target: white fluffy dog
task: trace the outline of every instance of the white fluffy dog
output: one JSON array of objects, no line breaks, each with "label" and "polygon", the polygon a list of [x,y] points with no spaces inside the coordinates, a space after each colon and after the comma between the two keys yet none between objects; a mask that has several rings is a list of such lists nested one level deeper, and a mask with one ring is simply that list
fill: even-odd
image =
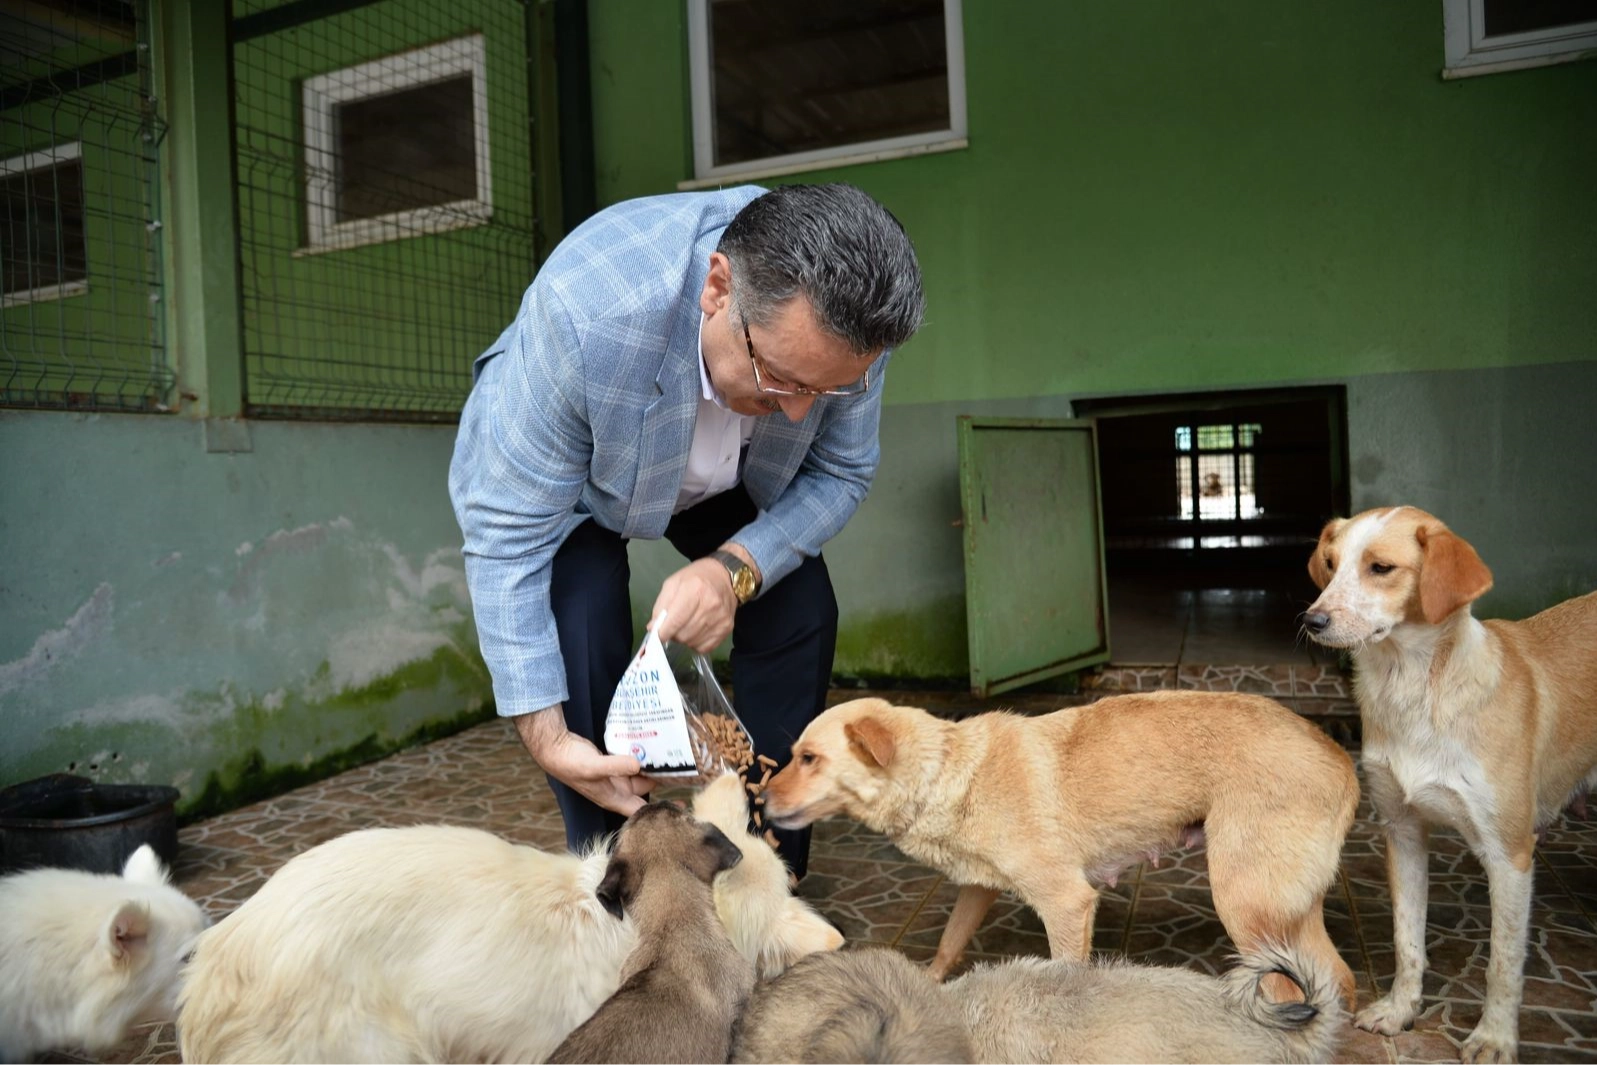
[{"label": "white fluffy dog", "polygon": [[172,1019],[180,969],[190,945],[207,923],[200,907],[168,883],[167,874],[155,852],[146,844],[129,857],[120,876],[54,868],[34,869],[0,879],[0,1061],[23,1061],[48,1048],[81,1047],[97,1053],[112,1048],[137,1023]]},{"label": "white fluffy dog", "polygon": [[[610,858],[605,848],[583,856],[547,853],[468,828],[422,826],[358,831],[313,848],[284,865],[256,895],[199,939],[180,997],[179,1037],[184,1060],[303,1062],[541,1061],[618,989],[622,963],[637,941],[632,923],[609,914],[594,894]],[[694,816],[718,826],[745,853],[745,860],[715,883],[716,906],[734,944],[763,973],[777,973],[801,956],[841,945],[840,933],[789,891],[786,867],[766,844],[747,830],[747,806],[739,778],[728,773],[694,798]]]}]

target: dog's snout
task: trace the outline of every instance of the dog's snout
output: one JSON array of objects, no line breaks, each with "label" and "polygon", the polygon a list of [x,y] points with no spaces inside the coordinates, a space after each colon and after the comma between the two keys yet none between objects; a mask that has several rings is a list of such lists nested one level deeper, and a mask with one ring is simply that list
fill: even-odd
[{"label": "dog's snout", "polygon": [[1331,624],[1331,618],[1329,614],[1322,612],[1308,612],[1303,617],[1303,622],[1306,628],[1315,633],[1321,633]]}]

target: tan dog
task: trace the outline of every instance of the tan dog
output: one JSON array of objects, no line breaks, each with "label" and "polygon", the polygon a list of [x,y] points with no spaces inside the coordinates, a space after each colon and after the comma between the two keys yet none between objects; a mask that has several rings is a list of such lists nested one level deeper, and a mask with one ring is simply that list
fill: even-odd
[{"label": "tan dog", "polygon": [[[1207,837],[1209,873],[1216,911],[1236,944],[1246,954],[1275,941],[1323,961],[1352,1005],[1353,976],[1325,933],[1321,905],[1357,804],[1358,784],[1349,756],[1318,729],[1270,699],[1249,695],[1195,692],[1163,692],[1115,697],[1037,717],[992,712],[953,722],[878,699],[860,699],[831,708],[811,723],[794,746],[792,762],[765,789],[767,817],[782,827],[798,827],[840,813],[888,835],[902,850],[963,886],[931,968],[939,979],[951,970],[999,891],[1012,890],[1040,913],[1055,958],[1085,959],[1090,951],[1098,883],[1112,883],[1121,869],[1201,833]],[[1284,997],[1297,990],[1282,980],[1271,991]]]},{"label": "tan dog", "polygon": [[1356,1016],[1359,1027],[1391,1035],[1411,1026],[1421,1004],[1427,894],[1427,824],[1446,823],[1460,832],[1487,871],[1493,914],[1485,1010],[1462,1050],[1464,1061],[1509,1061],[1515,1053],[1530,905],[1534,838],[1567,804],[1597,783],[1597,593],[1570,600],[1519,623],[1474,620],[1468,605],[1491,588],[1492,576],[1471,546],[1431,515],[1408,506],[1370,511],[1326,525],[1308,570],[1322,593],[1303,618],[1307,630],[1322,645],[1352,649],[1363,725],[1363,760],[1373,803],[1385,825],[1397,966],[1391,992]]},{"label": "tan dog", "polygon": [[754,967],[737,951],[717,917],[710,885],[717,875],[741,863],[744,854],[716,827],[696,820],[672,804],[653,803],[635,812],[623,826],[596,897],[617,919],[630,918],[638,930],[638,943],[623,965],[621,987],[551,1053],[548,1062],[726,1062],[730,1054],[732,1029],[755,984]]}]

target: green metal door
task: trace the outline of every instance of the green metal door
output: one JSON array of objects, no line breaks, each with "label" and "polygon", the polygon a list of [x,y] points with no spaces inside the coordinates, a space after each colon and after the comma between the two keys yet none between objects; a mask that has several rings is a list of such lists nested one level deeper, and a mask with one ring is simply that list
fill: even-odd
[{"label": "green metal door", "polygon": [[958,421],[971,688],[979,696],[1005,691],[1108,660],[1109,641],[1095,423],[1090,420],[1005,419],[961,416]]}]

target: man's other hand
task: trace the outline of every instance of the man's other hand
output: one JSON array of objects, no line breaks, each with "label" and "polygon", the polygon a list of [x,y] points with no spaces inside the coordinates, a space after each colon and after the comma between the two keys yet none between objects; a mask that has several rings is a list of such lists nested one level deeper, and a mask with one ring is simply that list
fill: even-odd
[{"label": "man's other hand", "polygon": [[566,729],[561,707],[556,705],[534,713],[515,717],[514,722],[524,745],[543,770],[603,808],[628,816],[644,805],[643,797],[655,786],[655,781],[641,774],[641,764],[630,755],[611,755],[603,753],[592,742]]}]

